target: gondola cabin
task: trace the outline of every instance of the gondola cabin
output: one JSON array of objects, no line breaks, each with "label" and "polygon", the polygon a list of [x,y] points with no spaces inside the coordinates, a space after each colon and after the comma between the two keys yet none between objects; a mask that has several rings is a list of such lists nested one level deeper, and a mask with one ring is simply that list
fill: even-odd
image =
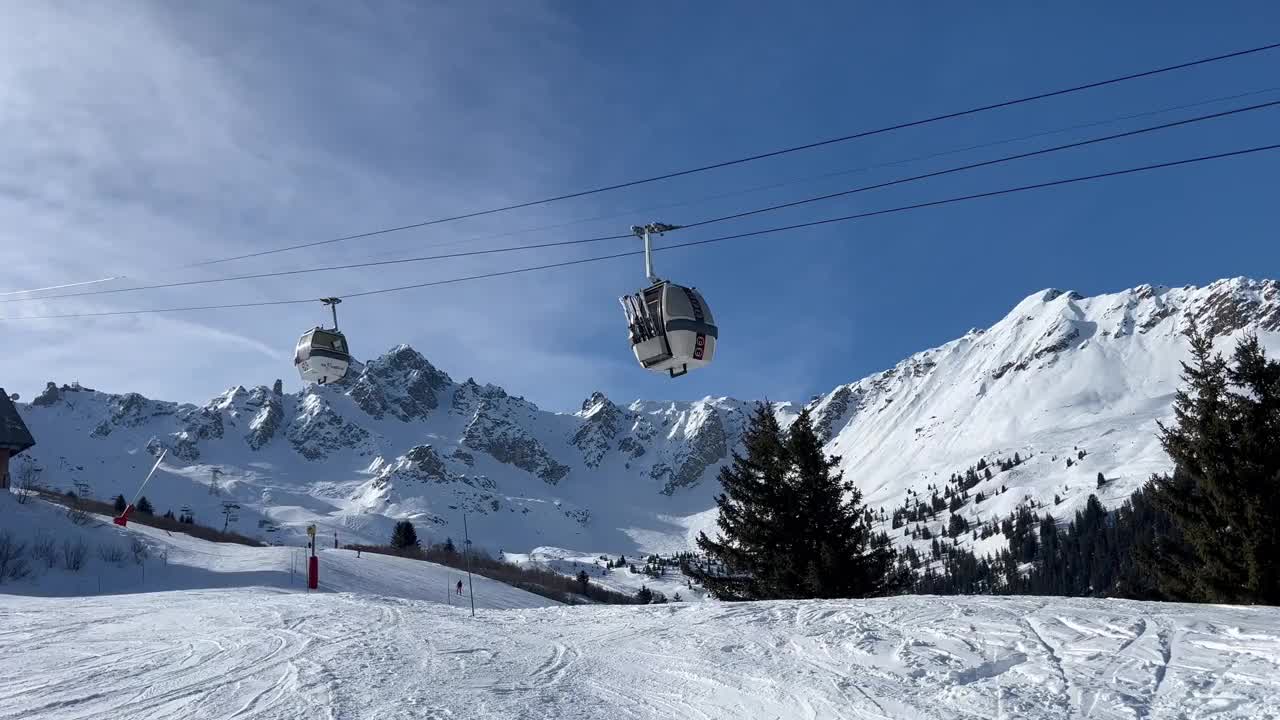
[{"label": "gondola cabin", "polygon": [[675,377],[710,364],[714,358],[718,337],[718,330],[707,302],[696,289],[685,287],[666,281],[660,281],[637,293],[620,298],[628,321],[631,346],[637,361],[646,369]]},{"label": "gondola cabin", "polygon": [[303,334],[298,341],[295,353],[295,366],[304,382],[323,384],[334,382],[344,377],[350,365],[351,358],[345,337],[342,333],[336,330],[317,327]]}]

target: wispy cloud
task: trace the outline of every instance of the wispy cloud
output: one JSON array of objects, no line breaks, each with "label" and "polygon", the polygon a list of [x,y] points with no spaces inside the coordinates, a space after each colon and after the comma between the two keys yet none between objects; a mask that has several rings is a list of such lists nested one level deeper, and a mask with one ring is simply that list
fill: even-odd
[{"label": "wispy cloud", "polygon": [[[376,14],[356,5],[226,4],[191,6],[124,2],[40,4],[11,8],[0,32],[0,236],[0,290],[56,285],[116,275],[152,281],[301,266],[401,251],[592,214],[590,205],[544,209],[243,263],[184,270],[193,261],[349,233],[523,199],[561,185],[573,131],[546,100],[548,70],[577,64],[561,38],[574,31],[534,2],[484,10],[465,3],[425,8],[416,3],[379,5]],[[228,385],[291,375],[289,349],[300,331],[320,320],[320,307],[284,306],[259,310],[82,320],[3,323],[7,346],[21,349],[4,361],[5,382],[31,393],[46,379],[68,379],[196,401]],[[582,364],[568,337],[604,329],[600,311],[570,322],[589,297],[596,305],[604,286],[598,282],[529,277],[345,304],[343,318],[362,354],[408,340],[450,370],[540,391],[534,399],[555,404],[581,394]],[[1,316],[314,297],[542,260],[527,256],[496,261],[457,262],[83,299],[0,305]],[[575,375],[572,391],[550,391],[547,380]]]}]

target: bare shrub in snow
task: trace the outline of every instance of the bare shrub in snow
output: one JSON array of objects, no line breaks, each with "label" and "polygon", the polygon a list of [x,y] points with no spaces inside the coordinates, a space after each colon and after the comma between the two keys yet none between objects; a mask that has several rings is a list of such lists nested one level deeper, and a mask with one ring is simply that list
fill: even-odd
[{"label": "bare shrub in snow", "polygon": [[71,505],[67,506],[66,514],[69,520],[74,524],[82,526],[87,524],[90,519],[89,513],[84,508],[77,500],[73,500]]},{"label": "bare shrub in snow", "polygon": [[149,550],[147,545],[139,538],[134,536],[131,541],[131,545],[130,549],[135,563],[139,565],[143,564],[149,555]]},{"label": "bare shrub in snow", "polygon": [[24,555],[26,551],[26,544],[16,540],[11,533],[7,532],[0,533],[0,582],[19,579],[26,576],[29,572],[29,566]]},{"label": "bare shrub in snow", "polygon": [[40,481],[42,470],[30,459],[23,456],[18,464],[13,480],[14,487],[17,491],[16,497],[19,504],[24,504],[33,496],[39,493],[42,488]]},{"label": "bare shrub in snow", "polygon": [[39,534],[33,543],[30,553],[31,558],[48,569],[55,567],[57,563],[57,551],[54,538],[51,536],[43,534]]},{"label": "bare shrub in snow", "polygon": [[83,540],[78,540],[73,543],[69,540],[64,540],[61,547],[62,552],[63,568],[72,571],[78,571],[83,567],[87,552],[87,547]]},{"label": "bare shrub in snow", "polygon": [[99,545],[97,549],[100,559],[104,562],[118,564],[122,563],[126,554],[124,549],[112,543],[105,543]]}]

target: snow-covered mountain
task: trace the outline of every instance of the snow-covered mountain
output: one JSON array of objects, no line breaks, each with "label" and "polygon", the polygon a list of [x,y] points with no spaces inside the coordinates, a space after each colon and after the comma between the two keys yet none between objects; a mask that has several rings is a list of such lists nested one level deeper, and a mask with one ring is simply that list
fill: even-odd
[{"label": "snow-covered mountain", "polygon": [[[958,512],[970,520],[1006,515],[1020,504],[1031,503],[1060,517],[1072,515],[1094,493],[1109,507],[1124,500],[1153,474],[1171,468],[1157,438],[1157,421],[1171,419],[1171,405],[1188,348],[1184,333],[1192,321],[1215,337],[1215,345],[1228,356],[1241,334],[1256,333],[1273,356],[1280,354],[1280,282],[1235,278],[1200,287],[1169,288],[1146,285],[1117,293],[1089,297],[1050,288],[1027,297],[995,325],[909,357],[889,370],[839,388],[810,402],[818,425],[827,434],[829,452],[842,457],[842,470],[861,488],[870,507],[887,510],[930,497],[930,485],[941,491],[949,478],[985,460],[992,475],[967,491],[973,499],[981,492],[986,501],[968,502]],[[996,463],[1013,459],[1015,453],[1023,463],[1005,471]],[[936,534],[949,518],[943,511],[930,528]],[[996,536],[985,549],[993,549],[1004,539]]]},{"label": "snow-covered mountain", "polygon": [[[474,539],[489,548],[522,551],[545,545],[614,552],[677,551],[714,520],[715,473],[737,445],[752,402],[721,397],[689,402],[636,401],[624,407],[594,392],[576,413],[549,413],[495,385],[456,381],[406,345],[362,365],[343,383],[284,394],[281,385],[233,388],[200,407],[50,383],[44,393],[19,408],[39,443],[29,454],[50,486],[89,486],[98,498],[131,493],[162,447],[171,452],[146,494],[160,510],[190,506],[201,523],[219,524],[223,502],[239,503],[239,531],[289,541],[310,521],[346,540],[384,541],[395,519],[411,517],[432,540],[460,536],[464,510]],[[1280,352],[1280,283],[1239,278],[1199,288],[1142,287],[1092,298],[1050,289],[1028,297],[995,325],[909,357],[890,370],[841,386],[808,402],[833,452],[873,506],[890,510],[983,458],[990,462],[1017,454],[1026,462],[995,474],[972,491],[995,497],[959,511],[979,518],[1007,512],[1029,497],[1068,514],[1092,491],[1114,504],[1168,463],[1155,440],[1155,421],[1167,416],[1186,345],[1182,332],[1193,318],[1216,335],[1225,350],[1240,333],[1257,332],[1271,351]],[[784,422],[796,416],[799,404],[774,405]],[[1109,480],[1096,490],[1098,472]]]},{"label": "snow-covered mountain", "polygon": [[96,497],[130,496],[162,448],[170,450],[161,471],[145,492],[159,511],[190,506],[200,523],[218,525],[224,501],[240,504],[238,530],[266,538],[293,535],[311,521],[338,533],[341,541],[385,541],[395,519],[411,517],[432,540],[462,536],[462,512],[468,512],[472,536],[492,549],[527,549],[548,544],[633,550],[655,538],[685,536],[679,519],[711,507],[715,483],[706,482],[740,436],[749,404],[727,399],[708,399],[692,403],[637,403],[623,408],[596,392],[573,414],[550,413],[494,385],[454,381],[411,347],[399,346],[366,364],[346,382],[285,394],[280,386],[236,387],[200,406],[152,400],[133,393],[120,395],[53,383],[20,410],[39,442],[28,459],[43,468],[43,483],[61,489],[89,486]]}]

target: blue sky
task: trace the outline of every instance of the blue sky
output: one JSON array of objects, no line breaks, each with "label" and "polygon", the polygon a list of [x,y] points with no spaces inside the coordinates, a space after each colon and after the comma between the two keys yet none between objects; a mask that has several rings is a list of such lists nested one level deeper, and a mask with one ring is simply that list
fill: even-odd
[{"label": "blue sky", "polygon": [[[0,43],[0,292],[118,274],[153,282],[610,234],[649,220],[679,223],[1278,97],[1279,92],[887,168],[812,178],[1067,126],[1280,86],[1280,53],[1276,52],[638,188],[371,239],[194,270],[181,264],[454,214],[712,162],[1277,40],[1277,3],[919,3],[394,3],[34,3],[6,10]],[[803,400],[999,319],[1022,297],[1047,286],[1098,294],[1144,283],[1184,285],[1235,275],[1274,276],[1278,259],[1276,153],[656,255],[658,273],[703,290],[721,325],[721,350],[713,367],[672,382],[632,366],[616,296],[645,282],[638,258],[352,301],[342,306],[344,328],[361,357],[408,342],[456,378],[494,382],[552,409],[572,409],[596,388],[621,401],[725,395]],[[77,320],[6,322],[0,385],[29,397],[49,379],[196,403],[233,384],[298,383],[289,355],[298,333],[323,318],[319,305]],[[688,240],[1277,141],[1280,110],[1266,111],[668,236]],[[329,295],[619,251],[630,242],[173,290],[0,306],[0,317]],[[708,201],[691,201],[790,180],[786,187]],[[491,237],[551,225],[557,229]]]}]

